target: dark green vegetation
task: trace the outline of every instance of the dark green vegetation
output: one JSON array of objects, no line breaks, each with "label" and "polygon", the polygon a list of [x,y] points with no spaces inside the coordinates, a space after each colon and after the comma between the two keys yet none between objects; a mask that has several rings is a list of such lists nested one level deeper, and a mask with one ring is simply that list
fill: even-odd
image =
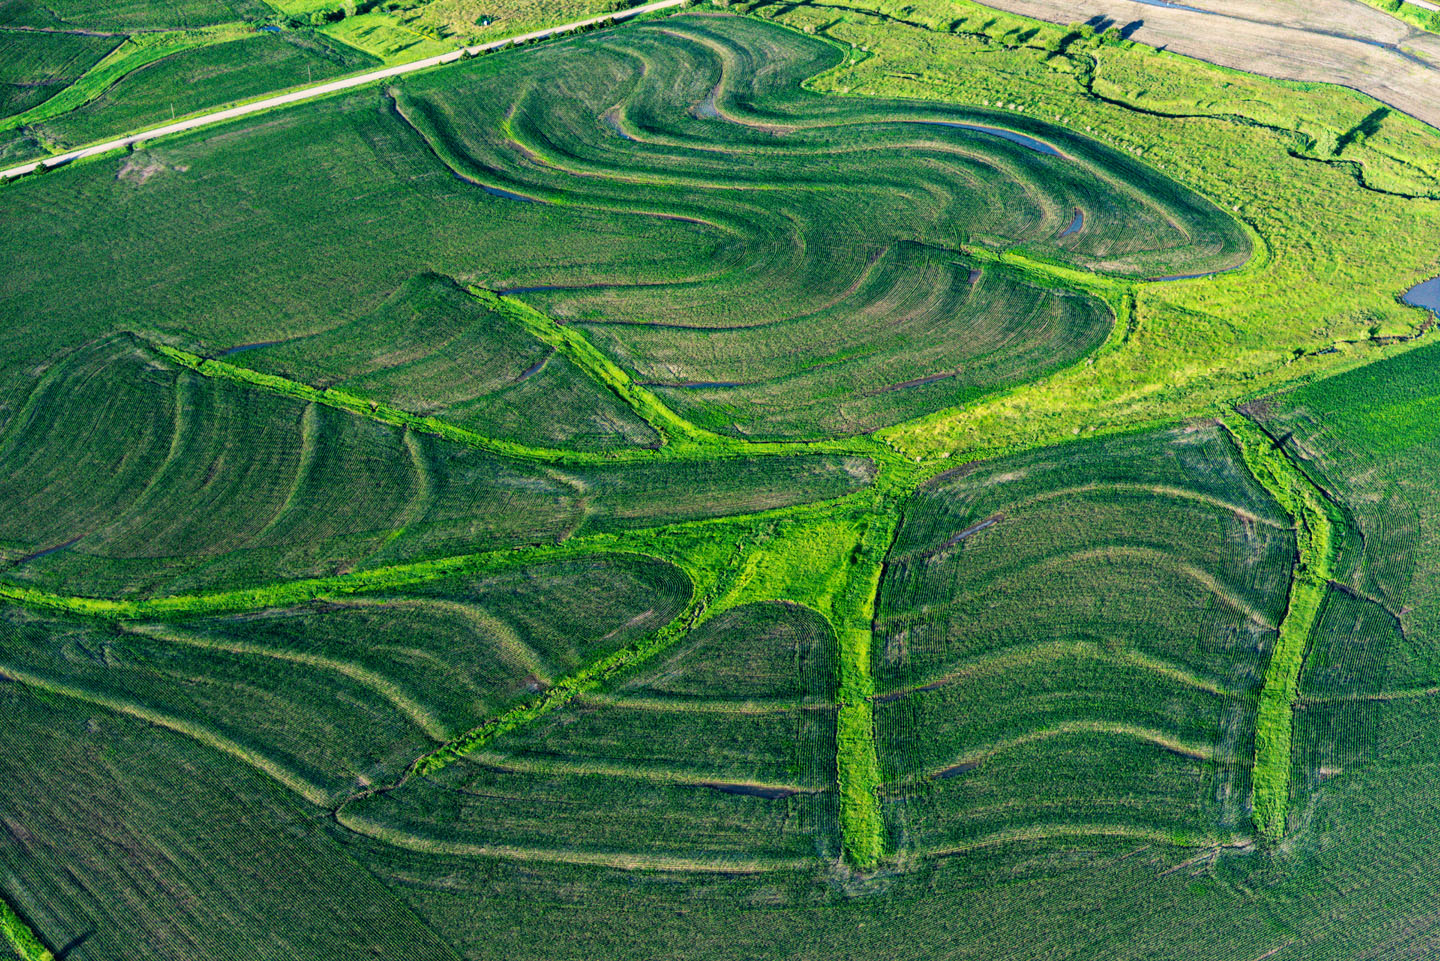
[{"label": "dark green vegetation", "polygon": [[135,68],[84,105],[33,126],[32,134],[57,148],[66,149],[111,138],[148,125],[313,81],[317,82],[376,63],[358,52],[300,33],[260,33],[223,43],[189,48]]},{"label": "dark green vegetation", "polygon": [[432,414],[490,437],[507,437],[535,447],[567,447],[585,450],[659,445],[659,434],[617,397],[589,377],[568,357],[534,337],[518,318],[476,301],[451,280],[433,275],[418,275],[405,283],[371,313],[330,331],[273,344],[237,345],[226,358],[259,371],[392,404],[415,413]]},{"label": "dark green vegetation", "polygon": [[344,809],[341,823],[407,849],[445,853],[512,852],[522,859],[617,865],[674,865],[697,871],[742,872],[838,856],[834,787],[835,727],[831,630],[822,617],[802,607],[771,602],[737,607],[709,621],[608,694],[583,696],[538,722],[507,733],[432,778],[414,779],[396,791],[373,795]]},{"label": "dark green vegetation", "polygon": [[8,116],[22,112],[41,103],[75,80],[119,44],[116,38],[81,35],[12,31],[0,31],[0,116]]},{"label": "dark green vegetation", "polygon": [[1287,598],[1294,545],[1287,518],[1249,474],[1223,430],[1210,425],[1047,449],[959,470],[924,485],[908,505],[882,583],[875,650],[876,724],[891,828],[902,851],[962,850],[1010,837],[1106,833],[1217,844],[1247,833],[1254,708]]},{"label": "dark green vegetation", "polygon": [[176,368],[141,341],[124,334],[77,350],[47,370],[0,440],[0,495],[13,507],[0,522],[0,544],[9,581],[66,593],[90,595],[181,593],[321,575],[573,537],[578,534],[647,527],[705,516],[751,512],[843,494],[868,482],[874,470],[864,459],[802,453],[780,460],[736,458],[703,464],[658,461],[632,466],[551,466],[495,457],[480,450]]},{"label": "dark green vegetation", "polygon": [[5,0],[0,11],[0,161],[19,161],[103,140],[211,108],[377,65],[375,57],[307,29],[259,31],[273,10],[259,0],[224,3],[37,4],[21,0]]},{"label": "dark green vegetation", "polygon": [[[427,269],[499,290],[558,287],[522,296],[584,336],[702,428],[741,436],[814,437],[873,429],[1074,363],[1105,340],[1111,321],[1106,304],[1052,275],[995,263],[994,251],[1013,250],[1133,277],[1221,269],[1243,261],[1250,244],[1237,224],[1212,205],[1137,163],[1056,127],[981,110],[824,98],[801,91],[799,81],[837,60],[830,46],[748,20],[694,18],[685,32],[636,29],[544,47],[523,58],[496,57],[408,81],[403,91],[368,91],[282,113],[239,141],[223,131],[195,136],[126,161],[158,172],[141,185],[85,167],[74,172],[73,196],[97,211],[93,249],[121,262],[105,272],[82,256],[62,266],[22,249],[3,307],[90,327],[103,302],[107,322],[176,339],[199,352],[327,334],[333,344],[364,316],[391,313]],[[19,183],[10,206],[19,234],[53,229],[43,192]],[[949,123],[1006,124],[1051,143],[1060,157]],[[158,262],[177,275],[218,278],[200,288],[160,285],[140,266]],[[259,348],[234,357],[259,369],[292,369]],[[1089,210],[1091,227],[1061,239],[1078,206]],[[749,57],[773,65],[758,79],[743,66]],[[576,92],[569,100],[544,96],[557,83]],[[886,179],[867,183],[860,173],[877,163]],[[340,281],[324,264],[357,263]],[[356,239],[383,223],[384,242]],[[321,362],[343,377],[348,357]],[[295,257],[292,236],[305,236],[305,257]],[[181,206],[190,212],[182,231],[172,218]],[[36,363],[55,347],[34,341]]]},{"label": "dark green vegetation", "polygon": [[[17,741],[0,762],[0,927],[18,947],[72,958],[633,957],[1339,957],[1426,954],[1434,938],[1433,625],[1428,609],[1434,349],[1409,347],[1426,324],[1393,297],[1431,266],[1437,136],[1343,92],[1235,77],[1234,101],[1183,104],[1185,87],[1217,75],[1188,61],[939,0],[922,12],[800,4],[748,16],[688,15],[486,58],[22,180],[0,191],[7,273],[0,309],[0,696]],[[1234,403],[1407,349],[1398,357],[1235,411]],[[230,22],[198,3],[165,28]]]},{"label": "dark green vegetation", "polygon": [[1434,346],[1254,404],[1250,410],[1279,447],[1325,494],[1340,516],[1337,559],[1320,608],[1311,647],[1300,680],[1297,714],[1299,732],[1312,725],[1325,735],[1297,759],[1294,797],[1303,797],[1326,778],[1343,775],[1385,755],[1370,747],[1389,725],[1413,723],[1440,684],[1440,664],[1431,639],[1440,625],[1437,550],[1440,540],[1440,522],[1433,478],[1440,441],[1435,412],[1440,401],[1435,379],[1440,360]]}]

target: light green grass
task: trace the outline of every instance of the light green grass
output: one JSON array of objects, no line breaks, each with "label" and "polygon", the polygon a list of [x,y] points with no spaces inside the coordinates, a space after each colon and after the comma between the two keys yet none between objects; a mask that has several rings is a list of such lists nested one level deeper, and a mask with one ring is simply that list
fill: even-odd
[{"label": "light green grass", "polygon": [[0,131],[41,123],[74,110],[97,98],[127,75],[139,68],[186,50],[254,36],[254,26],[243,23],[229,23],[191,30],[141,34],[130,37],[71,84],[43,103],[31,109],[0,121]]},{"label": "light green grass", "polygon": [[4,901],[0,899],[0,932],[7,940],[20,961],[54,961],[54,956],[39,940],[34,933],[14,911]]},{"label": "light green grass", "polygon": [[1338,544],[1335,533],[1340,522],[1324,495],[1275,445],[1271,438],[1249,421],[1237,415],[1224,421],[1254,477],[1270,492],[1294,521],[1298,558],[1286,612],[1266,673],[1256,718],[1255,761],[1252,777],[1254,822],[1261,835],[1274,843],[1282,839],[1287,829],[1295,721],[1294,712],[1305,655],[1332,577]]},{"label": "light green grass", "polygon": [[419,26],[407,24],[392,14],[377,11],[348,17],[319,29],[321,33],[378,58],[386,64],[402,63],[450,52],[458,47],[456,43],[443,40]]}]

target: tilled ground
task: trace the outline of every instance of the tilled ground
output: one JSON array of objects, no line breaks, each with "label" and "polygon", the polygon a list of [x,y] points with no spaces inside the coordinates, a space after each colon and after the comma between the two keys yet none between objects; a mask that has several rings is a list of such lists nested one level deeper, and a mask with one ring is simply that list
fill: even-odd
[{"label": "tilled ground", "polygon": [[1440,126],[1440,38],[1355,0],[1188,0],[1177,8],[1127,0],[985,0],[988,6],[1057,23],[1088,22],[1097,17],[1110,20],[1131,39],[1230,67],[1286,79],[1331,82],[1354,88],[1428,123]]}]

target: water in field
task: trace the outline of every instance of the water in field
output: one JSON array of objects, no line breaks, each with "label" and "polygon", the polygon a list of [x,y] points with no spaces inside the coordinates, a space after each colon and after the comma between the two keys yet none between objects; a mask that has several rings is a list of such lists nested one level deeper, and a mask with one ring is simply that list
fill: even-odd
[{"label": "water in field", "polygon": [[735,783],[719,782],[708,782],[704,786],[723,793],[767,799],[781,799],[792,796],[798,792],[792,789]]},{"label": "water in field", "polygon": [[1150,278],[1150,282],[1165,282],[1204,278],[1224,272],[1218,270],[1192,274],[1174,275]]},{"label": "water in field", "polygon": [[1171,2],[1168,0],[1137,0],[1135,1],[1148,6],[1173,9],[1205,14],[1214,14],[1217,12],[1200,8],[1179,3]]},{"label": "water in field", "polygon": [[1076,233],[1084,227],[1084,212],[1078,208],[1075,208],[1074,217],[1069,225],[1064,231],[1059,234],[1059,238],[1063,238]]},{"label": "water in field", "polygon": [[233,346],[220,352],[217,356],[222,357],[276,345],[282,341],[264,341]]},{"label": "water in field", "polygon": [[1440,317],[1440,276],[1416,285],[1402,295],[1402,299],[1406,304],[1427,309]]},{"label": "water in field", "polygon": [[1045,155],[1058,157],[1063,155],[1057,149],[1047,143],[1009,129],[968,123],[945,121],[921,121],[926,124],[958,128],[1000,137]]}]

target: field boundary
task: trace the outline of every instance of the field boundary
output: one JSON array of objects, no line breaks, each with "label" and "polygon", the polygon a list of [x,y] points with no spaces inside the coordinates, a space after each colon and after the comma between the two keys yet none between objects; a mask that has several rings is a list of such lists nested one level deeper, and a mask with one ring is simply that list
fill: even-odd
[{"label": "field boundary", "polygon": [[[102,96],[137,70],[184,52],[260,36],[252,25],[244,22],[232,22],[191,29],[128,35],[104,57],[74,81],[41,103],[23,112],[0,119],[0,132],[56,119],[78,110]],[[137,36],[146,38],[137,42]]]},{"label": "field boundary", "polygon": [[341,811],[335,816],[340,825],[358,834],[398,847],[419,852],[484,857],[515,861],[530,861],[614,868],[620,870],[739,875],[813,869],[813,862],[799,859],[749,860],[698,859],[674,856],[606,851],[587,851],[471,843],[430,838],[380,824],[368,818]]}]

